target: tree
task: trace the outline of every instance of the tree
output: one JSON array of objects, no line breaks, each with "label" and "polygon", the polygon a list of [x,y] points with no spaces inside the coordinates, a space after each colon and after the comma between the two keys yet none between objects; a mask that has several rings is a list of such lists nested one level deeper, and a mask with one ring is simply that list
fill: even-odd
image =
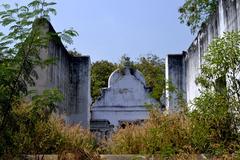
[{"label": "tree", "polygon": [[101,92],[101,88],[107,87],[108,85],[108,79],[110,75],[113,71],[117,69],[117,65],[112,63],[105,60],[101,60],[103,61],[98,61],[93,63],[92,65],[91,76],[91,94],[94,101],[100,96]]},{"label": "tree", "polygon": [[163,59],[161,59],[157,56],[152,54],[149,54],[144,57],[140,57],[138,61],[135,65],[136,69],[143,73],[144,76],[146,81],[146,85],[152,88],[152,91],[151,96],[157,100],[160,101],[160,99],[163,95],[165,90],[165,64]]},{"label": "tree", "polygon": [[122,57],[121,55],[119,66],[119,68],[129,67],[130,68],[134,68],[134,63],[135,62],[131,61],[130,57],[128,57],[125,53]]},{"label": "tree", "polygon": [[[207,150],[209,151],[214,150],[214,144],[218,144],[227,148],[231,150],[230,145],[239,143],[239,127],[240,121],[239,117],[240,111],[240,83],[239,79],[240,69],[240,47],[239,49],[240,41],[240,32],[226,32],[223,37],[213,40],[209,46],[207,53],[204,56],[204,62],[201,67],[201,72],[200,76],[196,80],[197,84],[201,85],[201,95],[194,100],[194,110],[192,114],[193,129],[195,135],[192,137],[199,137],[201,135],[205,141],[197,148],[202,151]],[[198,143],[201,138],[195,140],[194,143]],[[201,134],[204,131],[206,131],[204,135]]]},{"label": "tree", "polygon": [[184,23],[191,28],[191,32],[194,33],[201,27],[202,23],[206,21],[209,17],[212,14],[216,11],[217,7],[217,0],[186,0],[184,4],[179,9],[179,13],[181,14],[179,18],[181,23]]},{"label": "tree", "polygon": [[207,54],[204,57],[204,63],[201,67],[201,75],[197,78],[196,82],[202,86],[202,91],[215,89],[215,91],[223,93],[225,90],[230,99],[235,99],[240,102],[240,82],[238,77],[240,73],[240,51],[239,47],[240,43],[240,32],[226,32],[223,37],[215,39],[209,46]]},{"label": "tree", "polygon": [[98,61],[92,64],[91,81],[91,94],[94,100],[99,96],[100,96],[100,89],[108,86],[108,79],[110,75],[114,70],[119,69],[120,72],[123,73],[123,69],[127,66],[128,67],[130,67],[130,71],[133,72],[137,69],[141,72],[142,72],[144,76],[146,81],[146,85],[151,88],[152,88],[151,96],[157,100],[160,101],[160,99],[164,93],[165,89],[165,68],[164,60],[155,55],[150,54],[144,57],[140,57],[138,61],[134,62],[130,60],[130,58],[125,55],[122,56],[119,64],[114,64],[110,62],[106,61]]},{"label": "tree", "polygon": [[[13,112],[13,107],[20,103],[29,93],[28,86],[34,86],[34,79],[39,77],[34,69],[38,66],[43,67],[52,63],[52,60],[42,60],[39,54],[40,49],[47,47],[50,40],[58,35],[62,36],[65,41],[71,43],[71,37],[77,35],[77,32],[73,30],[65,30],[56,34],[50,33],[45,33],[42,27],[50,18],[50,14],[56,14],[56,10],[51,7],[57,3],[41,0],[34,0],[24,7],[17,4],[13,7],[7,4],[2,4],[0,12],[0,19],[1,17],[0,25],[9,28],[9,32],[6,34],[0,32],[0,145],[0,156],[7,152],[13,152],[12,148],[14,141],[11,136],[18,131],[17,120]],[[49,104],[45,104],[41,107],[47,107],[44,109],[42,108],[42,111],[47,109],[51,106],[55,106],[55,102],[49,101],[45,101]],[[56,94],[52,94],[54,100],[58,101],[59,99]]]},{"label": "tree", "polygon": [[127,66],[130,70],[131,74],[135,74],[134,73],[136,70],[136,68],[133,61],[131,61],[130,57],[129,57],[125,54],[123,55],[122,55],[120,59],[120,63],[118,65],[119,72],[124,75],[125,73],[125,69]]}]

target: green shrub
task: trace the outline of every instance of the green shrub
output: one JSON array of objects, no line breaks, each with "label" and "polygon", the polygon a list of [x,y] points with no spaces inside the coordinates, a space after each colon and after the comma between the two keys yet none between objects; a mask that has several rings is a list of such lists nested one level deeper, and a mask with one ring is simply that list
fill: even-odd
[{"label": "green shrub", "polygon": [[[33,154],[31,155],[46,154],[58,154],[67,150],[83,150],[90,153],[94,152],[96,148],[96,140],[94,136],[87,130],[82,128],[78,125],[69,125],[65,124],[63,120],[49,113],[53,113],[46,107],[38,106],[41,104],[52,100],[45,95],[44,96],[40,96],[32,102],[20,102],[14,107],[12,113],[16,119],[15,130],[8,132],[12,134],[9,135],[12,145],[7,146],[0,144],[0,146],[3,146],[5,150],[4,156],[21,157],[22,155],[26,155]],[[44,97],[48,99],[43,101]],[[57,93],[54,92],[57,97]]]},{"label": "green shrub", "polygon": [[235,126],[231,124],[233,124],[235,119],[233,114],[229,110],[229,103],[225,96],[221,93],[217,93],[213,91],[205,91],[201,96],[195,99],[195,107],[194,112],[190,113],[190,117],[192,124],[191,128],[192,132],[192,145],[197,152],[204,153],[209,153],[215,155],[221,155],[225,153],[233,153],[239,146],[235,144],[239,144],[239,134],[236,130]]}]

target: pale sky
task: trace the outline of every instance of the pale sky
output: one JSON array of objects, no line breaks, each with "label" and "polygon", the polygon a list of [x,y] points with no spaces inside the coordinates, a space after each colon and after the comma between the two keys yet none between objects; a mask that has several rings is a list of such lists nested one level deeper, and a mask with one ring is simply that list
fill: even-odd
[{"label": "pale sky", "polygon": [[[68,48],[76,48],[77,51],[85,55],[90,55],[92,61],[101,60],[108,60],[114,62],[118,62],[122,54],[126,54],[134,60],[135,59],[142,55],[150,53],[155,54],[164,59],[166,55],[170,53],[181,53],[182,51],[187,49],[194,38],[191,34],[189,28],[179,22],[178,17],[179,16],[178,9],[184,2],[186,0],[62,0],[57,2],[56,8],[58,16],[52,17],[51,22],[56,31],[62,31],[63,29],[72,27],[79,32],[79,36],[74,39],[74,44]],[[25,0],[0,0],[0,3],[5,2],[9,3],[16,2],[21,3]]]}]

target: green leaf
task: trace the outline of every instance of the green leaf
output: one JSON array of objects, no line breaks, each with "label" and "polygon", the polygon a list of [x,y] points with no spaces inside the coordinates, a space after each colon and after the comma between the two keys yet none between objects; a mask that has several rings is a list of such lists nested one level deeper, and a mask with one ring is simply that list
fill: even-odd
[{"label": "green leaf", "polygon": [[26,6],[21,6],[19,9],[19,11],[27,13],[25,12],[29,12],[29,8]]},{"label": "green leaf", "polygon": [[0,32],[0,37],[4,36],[4,33],[2,32]]},{"label": "green leaf", "polygon": [[40,1],[42,0],[35,0],[33,1],[26,6],[31,7],[35,7],[36,8],[40,6],[42,2]]},{"label": "green leaf", "polygon": [[3,24],[1,25],[6,26],[14,22],[16,22],[16,20],[12,18],[4,18],[1,22],[0,20],[0,24]]},{"label": "green leaf", "polygon": [[65,34],[72,37],[78,36],[78,32],[76,31],[72,28],[68,30],[64,30],[63,34]]},{"label": "green leaf", "polygon": [[4,13],[1,17],[1,19],[7,18],[11,18],[11,15],[6,13],[5,11],[5,15]]},{"label": "green leaf", "polygon": [[29,21],[28,19],[24,19],[20,21],[20,25],[23,26],[29,26],[33,24],[33,21]]},{"label": "green leaf", "polygon": [[48,2],[50,3],[45,2],[44,1],[43,6],[50,6],[58,4],[55,2]]},{"label": "green leaf", "polygon": [[47,10],[48,12],[53,14],[54,15],[58,14],[57,13],[55,9],[53,8],[48,8]]}]

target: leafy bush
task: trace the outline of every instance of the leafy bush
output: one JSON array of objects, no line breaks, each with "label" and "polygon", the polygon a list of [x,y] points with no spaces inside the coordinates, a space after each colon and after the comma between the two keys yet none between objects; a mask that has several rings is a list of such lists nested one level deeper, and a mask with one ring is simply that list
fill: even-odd
[{"label": "leafy bush", "polygon": [[[0,140],[0,158],[4,154],[17,155],[25,153],[23,150],[27,151],[31,149],[37,152],[42,148],[35,143],[39,143],[44,135],[38,134],[40,128],[41,132],[41,124],[47,123],[49,118],[52,113],[56,108],[56,103],[62,100],[62,95],[57,89],[53,89],[44,91],[42,95],[35,96],[31,102],[24,101],[23,99],[16,101],[12,104],[12,111],[8,114],[11,118],[8,122],[6,128],[2,131],[3,135]],[[48,129],[44,127],[43,129]]]},{"label": "leafy bush", "polygon": [[71,126],[64,123],[64,121],[52,115],[49,121],[44,122],[40,122],[42,121],[37,122],[35,128],[29,134],[29,127],[22,124],[20,132],[16,133],[14,136],[14,141],[16,146],[21,154],[31,154],[35,155],[40,154],[57,154],[62,152],[66,150],[78,149],[82,149],[88,152],[93,152],[96,148],[96,141],[94,136],[90,132],[85,129],[81,128],[79,125],[75,125]]},{"label": "leafy bush", "polygon": [[35,69],[39,67],[43,68],[50,64],[53,64],[54,60],[50,58],[42,60],[39,54],[41,49],[43,49],[47,47],[50,40],[54,39],[57,35],[61,36],[63,40],[70,43],[72,42],[71,37],[76,36],[77,32],[73,30],[65,30],[56,34],[50,33],[46,33],[43,27],[48,21],[51,14],[56,14],[56,10],[52,7],[57,3],[43,0],[33,0],[26,5],[22,6],[18,4],[11,6],[5,3],[0,6],[0,25],[9,29],[7,33],[0,32],[0,159],[2,159],[3,155],[8,155],[9,157],[4,159],[11,159],[15,156],[29,151],[34,154],[41,152],[45,152],[46,142],[57,135],[49,135],[44,133],[50,132],[51,128],[46,125],[48,122],[49,117],[56,108],[56,103],[60,101],[62,98],[61,94],[54,89],[46,91],[40,96],[36,96],[31,103],[25,101],[30,94],[29,88],[34,86],[38,75]]},{"label": "leafy bush", "polygon": [[193,123],[193,147],[200,152],[209,153],[215,155],[221,155],[225,153],[231,154],[239,150],[239,127],[240,123],[239,119],[240,97],[239,91],[240,87],[239,79],[240,49],[239,47],[240,43],[240,32],[225,32],[224,36],[216,39],[209,45],[207,53],[203,56],[204,62],[201,67],[201,75],[195,80],[201,87],[201,95],[194,100],[194,111],[191,115],[191,120]]},{"label": "leafy bush", "polygon": [[[43,95],[35,97],[32,102],[22,101],[19,102],[14,105],[13,110],[11,114],[14,118],[13,123],[14,126],[12,130],[10,128],[4,131],[8,133],[10,139],[5,139],[1,140],[0,147],[4,150],[2,157],[8,156],[15,157],[19,157],[30,154],[34,155],[43,154],[57,154],[62,152],[66,150],[70,150],[74,149],[83,150],[90,153],[94,151],[96,147],[96,141],[94,136],[87,130],[82,128],[78,125],[68,125],[63,122],[65,121],[51,114],[55,108],[54,103],[62,98],[62,95],[58,91],[53,89],[44,91]],[[9,140],[11,143],[7,145]]]}]

